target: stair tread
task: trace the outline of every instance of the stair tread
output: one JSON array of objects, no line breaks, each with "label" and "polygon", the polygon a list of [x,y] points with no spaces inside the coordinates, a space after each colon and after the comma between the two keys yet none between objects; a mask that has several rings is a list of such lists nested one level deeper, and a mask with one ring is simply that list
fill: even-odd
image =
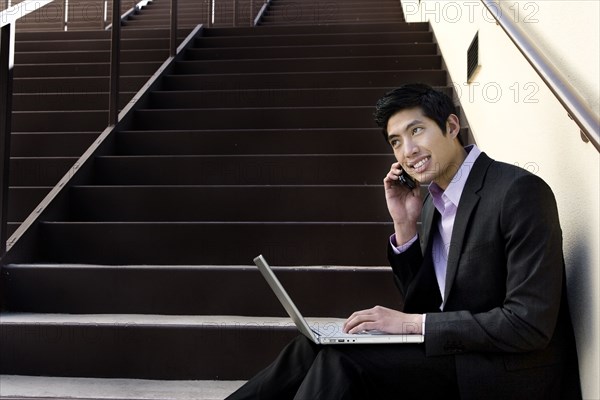
[{"label": "stair tread", "polygon": [[105,378],[42,377],[38,376],[8,375],[0,375],[0,396],[4,398],[35,399],[40,398],[49,399],[88,399],[137,400],[163,400],[167,399],[186,400],[221,400],[239,388],[246,381],[178,380],[113,379]]}]

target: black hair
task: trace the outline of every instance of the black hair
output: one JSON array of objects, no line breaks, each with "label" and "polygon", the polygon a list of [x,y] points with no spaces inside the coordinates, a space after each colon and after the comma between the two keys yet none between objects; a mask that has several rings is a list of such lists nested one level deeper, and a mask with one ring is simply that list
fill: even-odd
[{"label": "black hair", "polygon": [[395,114],[406,109],[415,108],[420,108],[425,116],[436,122],[444,134],[446,133],[446,122],[449,116],[456,113],[456,109],[450,97],[444,93],[436,90],[429,86],[424,84],[417,83],[415,84],[406,84],[387,93],[377,101],[374,116],[376,124],[382,128],[384,136],[387,142],[388,137],[387,126],[389,119]]}]

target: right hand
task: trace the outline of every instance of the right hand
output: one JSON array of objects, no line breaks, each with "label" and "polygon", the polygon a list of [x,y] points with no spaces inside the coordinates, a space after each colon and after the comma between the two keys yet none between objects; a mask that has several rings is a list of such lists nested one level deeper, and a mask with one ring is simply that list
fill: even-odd
[{"label": "right hand", "polygon": [[390,170],[383,181],[385,190],[386,200],[389,212],[393,220],[396,236],[396,240],[399,245],[412,239],[417,232],[417,224],[422,208],[421,189],[419,183],[413,191],[406,186],[398,183],[398,177],[402,171],[400,162],[392,164]]}]

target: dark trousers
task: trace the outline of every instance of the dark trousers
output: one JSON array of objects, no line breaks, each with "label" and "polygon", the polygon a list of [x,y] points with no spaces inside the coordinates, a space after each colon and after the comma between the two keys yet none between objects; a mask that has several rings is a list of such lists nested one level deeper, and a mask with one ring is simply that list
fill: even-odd
[{"label": "dark trousers", "polygon": [[298,400],[375,399],[380,400],[395,399],[441,399],[450,400],[459,398],[454,360],[453,356],[437,357],[425,357],[423,344],[328,345],[324,346],[315,344],[303,336],[299,336],[284,349],[273,363],[250,380],[227,399],[232,400],[252,399],[257,400],[277,400],[294,399]]}]

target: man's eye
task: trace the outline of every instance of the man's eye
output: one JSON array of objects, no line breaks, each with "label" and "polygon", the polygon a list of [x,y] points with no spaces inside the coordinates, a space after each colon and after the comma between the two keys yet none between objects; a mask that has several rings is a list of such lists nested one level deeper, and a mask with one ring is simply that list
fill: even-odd
[{"label": "man's eye", "polygon": [[412,132],[414,136],[415,135],[421,133],[421,131],[424,129],[421,127],[415,127]]},{"label": "man's eye", "polygon": [[394,148],[396,148],[400,146],[400,141],[395,139],[390,141],[390,145]]}]

